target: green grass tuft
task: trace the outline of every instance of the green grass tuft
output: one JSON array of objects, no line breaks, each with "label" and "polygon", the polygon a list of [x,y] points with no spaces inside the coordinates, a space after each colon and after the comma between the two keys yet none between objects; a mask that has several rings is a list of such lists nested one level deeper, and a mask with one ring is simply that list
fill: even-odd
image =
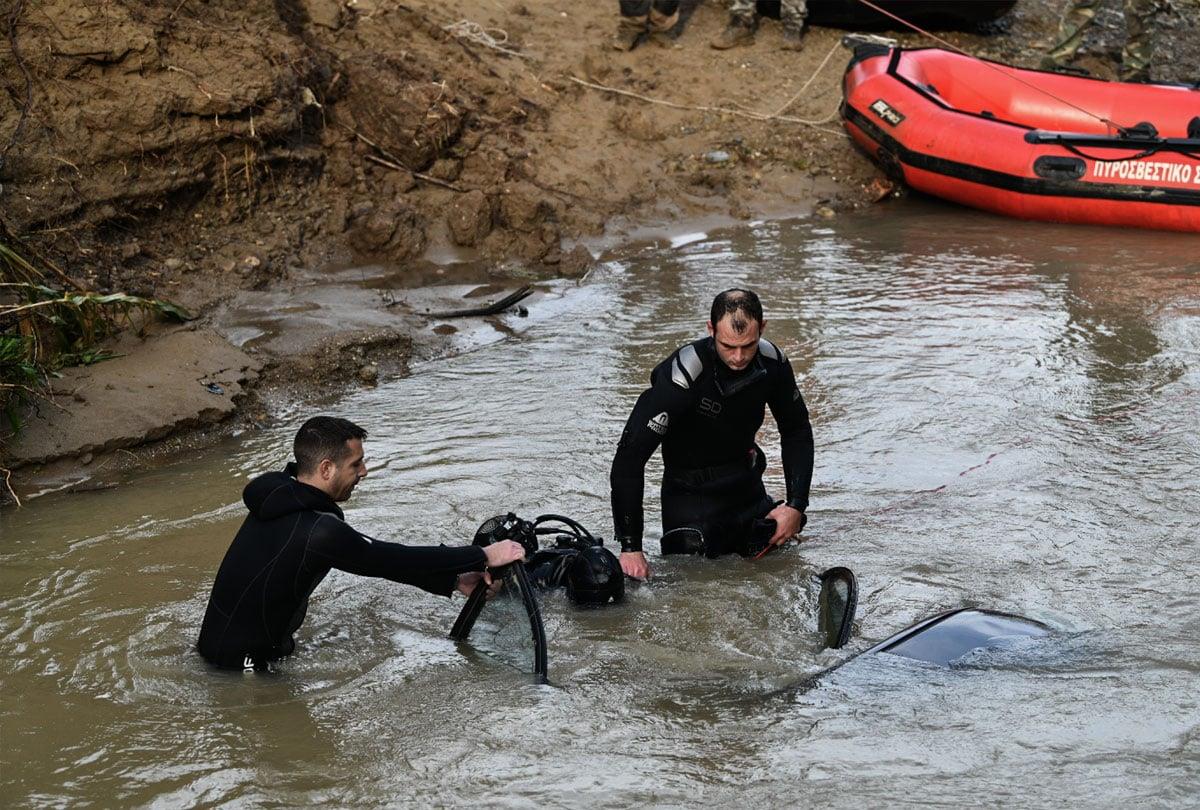
[{"label": "green grass tuft", "polygon": [[[180,322],[193,319],[186,310],[170,301],[140,297],[120,292],[101,293],[80,289],[56,268],[41,269],[23,256],[14,245],[15,241],[5,230],[0,235],[0,413],[12,434],[19,430],[21,409],[29,399],[48,395],[50,379],[66,366],[96,363],[117,356],[99,347],[102,341],[124,327],[133,325],[136,319],[161,318]],[[52,277],[63,284],[55,287]]]}]

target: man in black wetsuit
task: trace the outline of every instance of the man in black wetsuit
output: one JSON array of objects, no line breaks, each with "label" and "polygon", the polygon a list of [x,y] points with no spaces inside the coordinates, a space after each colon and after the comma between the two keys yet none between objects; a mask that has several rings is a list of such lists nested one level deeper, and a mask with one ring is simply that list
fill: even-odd
[{"label": "man in black wetsuit", "polygon": [[310,595],[332,568],[364,576],[381,577],[447,596],[456,589],[469,594],[480,579],[492,583],[487,570],[524,558],[524,548],[512,540],[486,546],[408,546],[376,540],[351,529],[337,504],[348,499],[357,483],[367,475],[362,442],[367,432],[348,420],[320,415],[306,421],[293,442],[296,461],[283,471],[258,476],[246,486],[242,497],[250,512],[234,539],[218,571],[196,645],[204,658],[220,668],[264,670],[268,662],[290,654],[295,646],[293,635],[305,618]]},{"label": "man in black wetsuit", "polygon": [[[641,394],[625,426],[611,470],[612,501],[616,538],[621,546],[621,567],[628,576],[644,579],[650,572],[642,549],[644,466],[661,442],[664,465],[662,488],[662,553],[702,553],[713,557],[733,552],[749,555],[769,544],[782,545],[804,527],[813,467],[814,444],[808,413],[788,360],[777,346],[761,337],[765,325],[761,303],[753,291],[734,289],[718,294],[712,305],[707,337],[681,347],[651,372],[651,387]],[[779,504],[766,494],[762,479],[766,458],[754,442],[769,405],[780,431],[787,500]]]}]

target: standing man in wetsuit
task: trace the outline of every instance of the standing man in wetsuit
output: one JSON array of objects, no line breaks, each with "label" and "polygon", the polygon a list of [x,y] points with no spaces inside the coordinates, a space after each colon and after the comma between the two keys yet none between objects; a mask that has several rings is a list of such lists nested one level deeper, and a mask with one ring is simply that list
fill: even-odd
[{"label": "standing man in wetsuit", "polygon": [[[769,544],[782,545],[804,527],[813,467],[814,443],[808,413],[788,360],[777,346],[761,337],[765,324],[761,302],[752,290],[730,289],[718,295],[712,304],[707,337],[681,347],[651,372],[651,387],[641,394],[625,426],[611,470],[612,503],[616,537],[621,546],[621,567],[627,575],[643,579],[650,573],[642,548],[644,467],[661,442],[664,465],[662,492],[662,553],[703,553],[713,558],[733,551],[749,556]],[[754,441],[769,405],[780,431],[787,500],[777,504],[766,492],[762,480],[766,459]]]},{"label": "standing man in wetsuit", "polygon": [[282,470],[257,477],[246,486],[242,497],[250,512],[229,548],[218,571],[196,645],[204,658],[221,669],[266,670],[269,662],[290,654],[296,646],[292,635],[305,619],[310,595],[332,568],[363,576],[380,577],[415,586],[432,593],[449,596],[456,589],[468,595],[481,579],[492,584],[487,570],[524,558],[524,549],[512,540],[486,546],[408,546],[376,540],[351,529],[337,503],[346,501],[359,481],[367,475],[362,442],[367,432],[348,420],[320,415],[305,422],[294,440],[295,461]]}]

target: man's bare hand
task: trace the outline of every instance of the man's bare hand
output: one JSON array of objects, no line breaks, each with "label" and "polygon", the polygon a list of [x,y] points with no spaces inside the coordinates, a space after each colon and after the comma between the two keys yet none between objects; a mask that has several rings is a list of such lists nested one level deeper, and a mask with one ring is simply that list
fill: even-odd
[{"label": "man's bare hand", "polygon": [[785,504],[781,504],[767,514],[765,518],[774,520],[778,526],[768,544],[772,545],[781,546],[802,530],[807,520],[803,512]]},{"label": "man's bare hand", "polygon": [[493,581],[490,573],[486,572],[470,572],[459,575],[456,588],[460,592],[468,596],[472,594],[481,580],[488,585],[486,599],[491,600],[503,586],[503,581]]},{"label": "man's bare hand", "polygon": [[649,578],[650,574],[650,570],[647,561],[643,552],[637,551],[638,552],[630,551],[620,553],[620,564],[623,572],[628,576],[636,579],[643,580]]},{"label": "man's bare hand", "polygon": [[511,540],[505,540],[483,547],[487,560],[487,567],[492,568],[497,568],[519,560],[525,560],[525,549],[518,543]]}]

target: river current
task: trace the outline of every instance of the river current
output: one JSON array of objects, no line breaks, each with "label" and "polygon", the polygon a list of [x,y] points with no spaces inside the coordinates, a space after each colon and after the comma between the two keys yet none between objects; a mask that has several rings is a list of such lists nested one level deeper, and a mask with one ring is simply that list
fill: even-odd
[{"label": "river current", "polygon": [[[0,792],[8,806],[359,805],[614,806],[877,806],[909,803],[1193,807],[1200,801],[1200,599],[1195,548],[1200,527],[1200,253],[1194,236],[1022,223],[911,200],[832,221],[768,222],[646,245],[605,263],[576,287],[552,289],[505,338],[340,399],[287,409],[272,427],[129,477],[116,490],[44,496],[0,515]],[[213,574],[244,513],[239,493],[250,476],[283,466],[298,422],[315,410],[347,416],[366,427],[369,475],[346,506],[349,522],[373,536],[411,543],[464,543],[491,514],[562,512],[611,538],[607,474],[620,429],[651,368],[675,347],[700,335],[713,294],[732,285],[758,289],[767,308],[767,335],[789,355],[813,417],[817,451],[810,521],[801,544],[760,561],[659,558],[656,497],[646,504],[652,581],[631,587],[622,606],[577,611],[559,594],[545,599],[551,684],[542,686],[498,656],[445,637],[462,602],[334,571],[315,594],[294,655],[271,676],[212,673],[192,650]],[[936,667],[888,656],[863,657],[814,682],[807,679],[925,616],[967,604],[1035,617],[1056,629],[1049,639]],[[845,651],[822,651],[816,631],[814,573],[835,564],[852,567],[862,588],[854,636]],[[769,454],[768,487],[782,492],[777,438],[769,415],[760,442]],[[656,457],[648,472],[650,494],[661,468]]]}]

